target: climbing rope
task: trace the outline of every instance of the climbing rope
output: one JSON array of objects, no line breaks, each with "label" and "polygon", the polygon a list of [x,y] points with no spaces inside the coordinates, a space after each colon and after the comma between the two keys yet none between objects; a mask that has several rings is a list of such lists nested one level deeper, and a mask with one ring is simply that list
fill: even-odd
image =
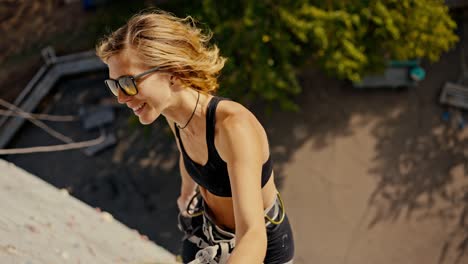
[{"label": "climbing rope", "polygon": [[64,116],[40,114],[34,114],[23,111],[22,109],[0,98],[0,105],[9,109],[10,110],[0,110],[0,115],[7,116],[15,116],[27,119],[29,121],[40,128],[53,137],[67,144],[54,145],[52,146],[41,146],[24,148],[4,149],[0,149],[0,155],[22,154],[42,152],[62,151],[65,150],[76,149],[88,147],[100,144],[106,139],[106,135],[101,128],[101,135],[96,139],[78,142],[75,142],[70,138],[53,129],[40,120],[45,120],[57,122],[70,122],[79,120],[78,116],[72,116],[68,115]]}]

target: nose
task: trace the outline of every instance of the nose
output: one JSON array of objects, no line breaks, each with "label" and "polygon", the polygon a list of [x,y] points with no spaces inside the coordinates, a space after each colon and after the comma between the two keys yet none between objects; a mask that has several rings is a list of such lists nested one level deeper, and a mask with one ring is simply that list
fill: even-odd
[{"label": "nose", "polygon": [[131,100],[131,96],[126,95],[123,91],[119,89],[117,98],[119,103],[121,104],[125,104],[127,102]]}]

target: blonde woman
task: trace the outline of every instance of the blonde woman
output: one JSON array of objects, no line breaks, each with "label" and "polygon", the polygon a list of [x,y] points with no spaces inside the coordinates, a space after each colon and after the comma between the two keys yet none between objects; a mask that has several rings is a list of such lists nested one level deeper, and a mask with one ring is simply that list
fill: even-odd
[{"label": "blonde woman", "polygon": [[97,55],[108,65],[110,78],[104,82],[121,104],[126,104],[139,119],[142,124],[151,124],[161,115],[165,117],[175,136],[180,153],[180,171],[182,179],[181,191],[177,203],[180,210],[179,227],[186,233],[182,247],[182,256],[184,263],[292,263],[294,251],[293,235],[282,202],[275,184],[267,137],[263,127],[250,111],[238,103],[213,95],[218,87],[217,77],[224,65],[226,59],[220,56],[217,46],[209,44],[210,37],[195,26],[191,17],[182,19],[162,11],[154,11],[135,15],[123,26],[101,40],[97,47]]}]

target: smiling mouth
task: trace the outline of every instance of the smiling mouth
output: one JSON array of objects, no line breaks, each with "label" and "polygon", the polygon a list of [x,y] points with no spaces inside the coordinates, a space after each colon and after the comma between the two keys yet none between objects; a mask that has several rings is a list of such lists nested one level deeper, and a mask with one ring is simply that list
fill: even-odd
[{"label": "smiling mouth", "polygon": [[146,105],[146,103],[142,103],[142,104],[135,108],[132,108],[132,109],[135,114],[139,114]]}]

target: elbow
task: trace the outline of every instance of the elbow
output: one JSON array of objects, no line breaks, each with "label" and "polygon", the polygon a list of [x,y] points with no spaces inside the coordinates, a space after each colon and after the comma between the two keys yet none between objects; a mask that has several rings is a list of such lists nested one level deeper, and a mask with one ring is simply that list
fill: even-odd
[{"label": "elbow", "polygon": [[257,247],[257,252],[261,253],[261,256],[259,256],[262,260],[265,258],[267,249],[267,235],[266,230],[267,229],[264,228],[260,229],[252,230],[250,236],[255,243]]},{"label": "elbow", "polygon": [[267,236],[266,229],[264,226],[261,228],[252,228],[248,230],[240,236],[236,235],[237,237],[248,238],[249,241],[253,241],[258,242],[255,244],[261,245],[262,248],[267,246]]},{"label": "elbow", "polygon": [[263,229],[263,230],[259,232],[258,238],[260,241],[262,248],[264,248],[266,253],[267,243],[267,238],[266,229]]},{"label": "elbow", "polygon": [[266,229],[264,229],[262,230],[257,232],[257,233],[255,236],[258,241],[259,251],[260,252],[262,252],[260,257],[263,261],[266,255],[267,247],[267,238]]},{"label": "elbow", "polygon": [[267,248],[267,236],[265,228],[261,229],[259,228],[257,229],[252,229],[248,230],[241,236],[237,236],[239,240],[236,239],[236,245],[232,253],[229,258],[228,263],[262,263],[265,259]]}]

